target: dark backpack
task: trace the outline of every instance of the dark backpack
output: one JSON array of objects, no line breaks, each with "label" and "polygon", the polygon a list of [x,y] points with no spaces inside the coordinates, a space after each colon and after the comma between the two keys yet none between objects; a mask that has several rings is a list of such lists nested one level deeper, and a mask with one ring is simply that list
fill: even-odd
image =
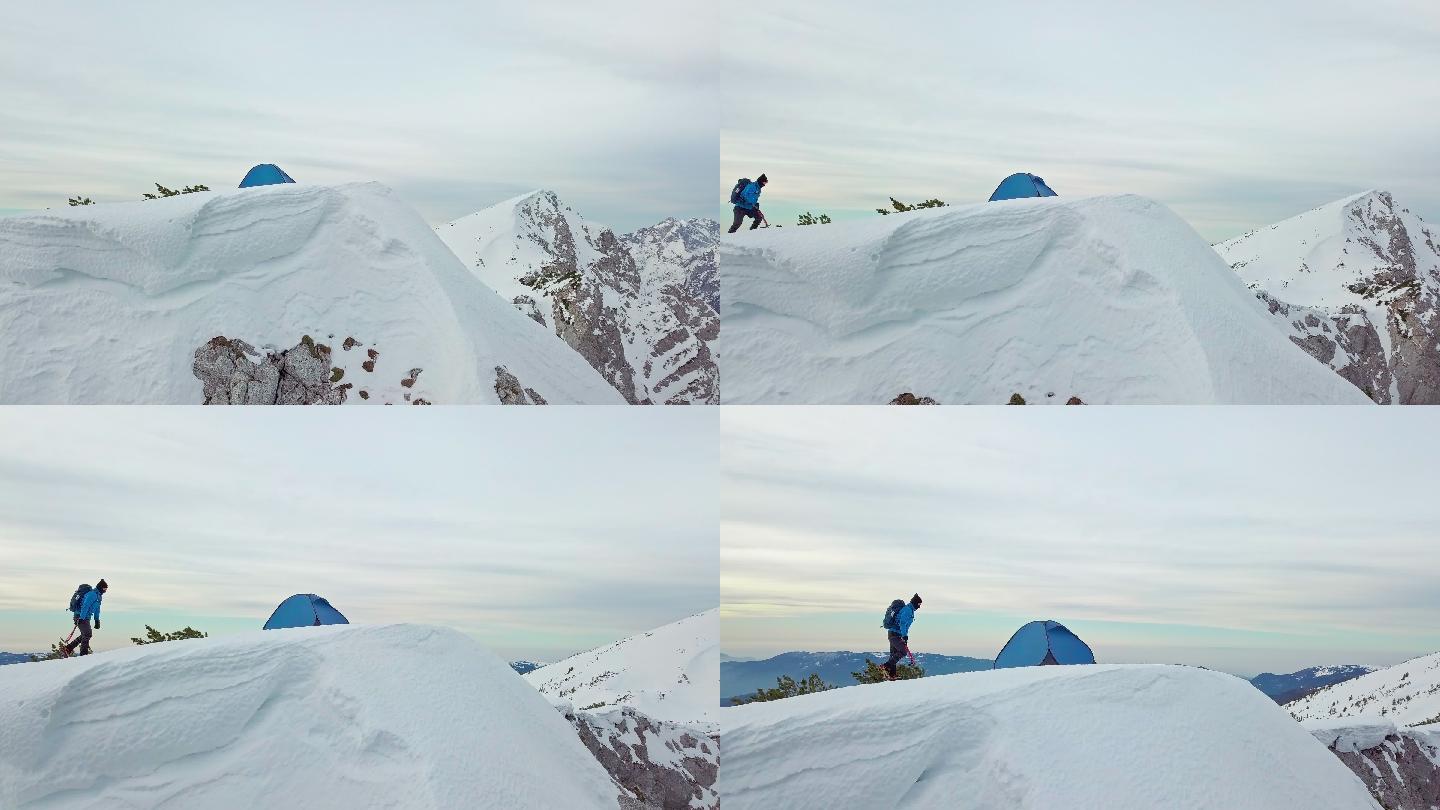
[{"label": "dark backpack", "polygon": [[743,204],[742,193],[752,181],[748,178],[740,178],[732,190],[730,197],[730,204],[735,205],[739,205]]},{"label": "dark backpack", "polygon": [[885,612],[882,627],[888,631],[899,633],[898,617],[898,613],[906,604],[904,600],[896,599],[890,605]]},{"label": "dark backpack", "polygon": [[82,603],[85,596],[93,588],[88,584],[81,584],[76,590],[70,599],[69,610],[72,614],[78,614],[81,610]]}]

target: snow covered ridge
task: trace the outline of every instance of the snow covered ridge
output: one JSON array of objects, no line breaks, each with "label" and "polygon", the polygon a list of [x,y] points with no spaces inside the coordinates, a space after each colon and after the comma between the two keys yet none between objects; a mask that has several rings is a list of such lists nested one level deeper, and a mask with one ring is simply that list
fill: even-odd
[{"label": "snow covered ridge", "polygon": [[1440,724],[1440,653],[1433,653],[1321,689],[1284,707],[1297,719],[1303,721],[1363,720],[1389,721],[1404,726],[1417,726]]},{"label": "snow covered ridge", "polygon": [[1059,807],[1100,807],[1116,810],[1239,810],[1379,808],[1360,781],[1276,705],[1248,683],[1225,674],[1188,667],[1090,665],[1018,668],[868,685],[724,710],[725,765],[719,785],[727,810],[860,807],[1041,809]]},{"label": "snow covered ridge", "polygon": [[1265,304],[1277,324],[1292,341],[1381,404],[1440,404],[1440,241],[1440,236],[1417,215],[1400,206],[1388,192],[1372,190],[1325,205],[1217,245],[1216,249]]},{"label": "snow covered ridge", "polygon": [[478,277],[526,316],[558,335],[632,404],[718,404],[718,375],[710,344],[718,336],[719,316],[714,304],[718,224],[712,220],[668,220],[624,236],[587,221],[549,191],[536,191],[495,205],[437,228],[436,233]]},{"label": "snow covered ridge", "polygon": [[447,808],[470,806],[530,808],[615,808],[621,793],[554,708],[512,673],[506,663],[456,631],[415,625],[343,626],[264,631],[130,648],[75,659],[0,667],[0,808],[150,808],[364,807]]},{"label": "snow covered ridge", "polygon": [[524,676],[529,683],[553,701],[566,702],[582,712],[631,707],[657,719],[694,724],[713,732],[719,713],[719,621],[717,608],[689,617],[651,631],[606,645],[542,667]]},{"label": "snow covered ridge", "polygon": [[1261,305],[1198,234],[1164,206],[1141,197],[1124,195],[1087,198],[1050,197],[944,208],[809,227],[744,231],[721,238],[719,252],[724,329],[716,350],[724,359],[725,403],[887,403],[906,393],[948,404],[1004,404],[1017,392],[1029,403],[1063,403],[1074,396],[1086,403],[1365,403],[1278,332]]},{"label": "snow covered ridge", "polygon": [[381,184],[332,185],[287,184],[64,209],[0,220],[0,403],[202,403],[333,402],[383,404],[462,403],[619,403],[614,390],[565,344],[508,306],[465,269],[414,210]]}]

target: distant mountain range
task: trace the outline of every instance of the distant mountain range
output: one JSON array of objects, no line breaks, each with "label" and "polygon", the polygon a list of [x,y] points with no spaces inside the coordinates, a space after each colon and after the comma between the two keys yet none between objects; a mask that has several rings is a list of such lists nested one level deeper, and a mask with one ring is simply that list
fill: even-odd
[{"label": "distant mountain range", "polygon": [[0,652],[0,665],[12,664],[29,662],[31,654],[3,652]]},{"label": "distant mountain range", "polygon": [[544,664],[531,661],[522,661],[513,661],[509,662],[510,667],[517,673],[521,675],[527,674],[545,665]]},{"label": "distant mountain range", "polygon": [[[721,706],[732,705],[732,698],[750,695],[760,688],[774,687],[778,678],[788,675],[799,680],[817,673],[825,683],[837,686],[855,685],[851,673],[863,670],[867,659],[883,662],[889,655],[885,653],[840,651],[828,652],[793,651],[760,660],[748,660],[722,656],[720,668]],[[916,661],[930,676],[991,669],[993,662],[989,659],[922,653],[916,653]]]},{"label": "distant mountain range", "polygon": [[1283,705],[1304,697],[1321,688],[1349,680],[1373,672],[1375,668],[1362,665],[1315,666],[1286,674],[1263,673],[1250,679],[1251,683],[1277,703]]}]

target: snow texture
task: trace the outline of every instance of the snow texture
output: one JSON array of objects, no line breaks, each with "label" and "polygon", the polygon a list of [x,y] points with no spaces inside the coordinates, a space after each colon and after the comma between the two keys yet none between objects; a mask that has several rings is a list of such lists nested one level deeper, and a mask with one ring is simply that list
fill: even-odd
[{"label": "snow texture", "polygon": [[1378,402],[1385,404],[1440,404],[1440,238],[1419,216],[1400,206],[1387,191],[1367,191],[1314,209],[1215,246],[1217,250],[1263,302],[1284,335]]},{"label": "snow texture", "polygon": [[907,392],[948,404],[1003,404],[1018,392],[1027,402],[1062,404],[1074,396],[1087,403],[1366,403],[1277,331],[1261,305],[1197,233],[1164,206],[1139,196],[1123,195],[1088,198],[1053,197],[942,208],[813,227],[744,231],[721,238],[719,250],[724,328],[716,349],[723,359],[726,403],[821,403],[884,404]]},{"label": "snow texture", "polygon": [[576,710],[587,711],[629,706],[657,719],[693,724],[712,732],[719,715],[719,628],[718,609],[712,609],[651,631],[606,645],[543,667],[523,676],[529,683],[552,701],[571,704]]},{"label": "snow texture", "polygon": [[523,315],[557,334],[632,404],[718,404],[718,376],[710,344],[718,335],[719,315],[705,297],[712,289],[718,224],[710,220],[669,220],[625,236],[585,220],[550,191],[534,191],[435,228],[438,235],[474,273]]},{"label": "snow texture", "polygon": [[727,810],[861,807],[1034,809],[1064,807],[1107,808],[1111,810],[1270,810],[1293,807],[1311,810],[1355,810],[1378,807],[1360,781],[1277,706],[1247,682],[1224,674],[1190,667],[1089,665],[1017,668],[870,685],[726,709],[721,714],[726,756],[719,787]]},{"label": "snow texture", "polygon": [[415,212],[384,185],[366,183],[334,186],[290,184],[184,195],[129,203],[81,206],[0,220],[0,403],[61,403],[344,402],[376,404],[465,403],[500,404],[496,369],[502,369],[552,404],[620,403],[614,390],[555,336],[514,310],[470,274]]},{"label": "snow texture", "polygon": [[218,638],[161,643],[58,661],[0,667],[0,806],[17,810],[306,807],[323,808],[449,808],[477,806],[537,809],[617,807],[619,791],[558,713],[498,659],[458,631],[414,625],[364,626],[348,625],[253,632]]}]

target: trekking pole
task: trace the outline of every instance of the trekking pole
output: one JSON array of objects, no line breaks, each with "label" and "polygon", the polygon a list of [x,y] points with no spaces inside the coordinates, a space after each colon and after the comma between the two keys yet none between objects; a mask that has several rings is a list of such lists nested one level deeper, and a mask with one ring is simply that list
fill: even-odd
[{"label": "trekking pole", "polygon": [[906,653],[909,658],[911,665],[918,668],[918,665],[913,654],[910,650],[908,646],[908,642],[905,642]]}]

